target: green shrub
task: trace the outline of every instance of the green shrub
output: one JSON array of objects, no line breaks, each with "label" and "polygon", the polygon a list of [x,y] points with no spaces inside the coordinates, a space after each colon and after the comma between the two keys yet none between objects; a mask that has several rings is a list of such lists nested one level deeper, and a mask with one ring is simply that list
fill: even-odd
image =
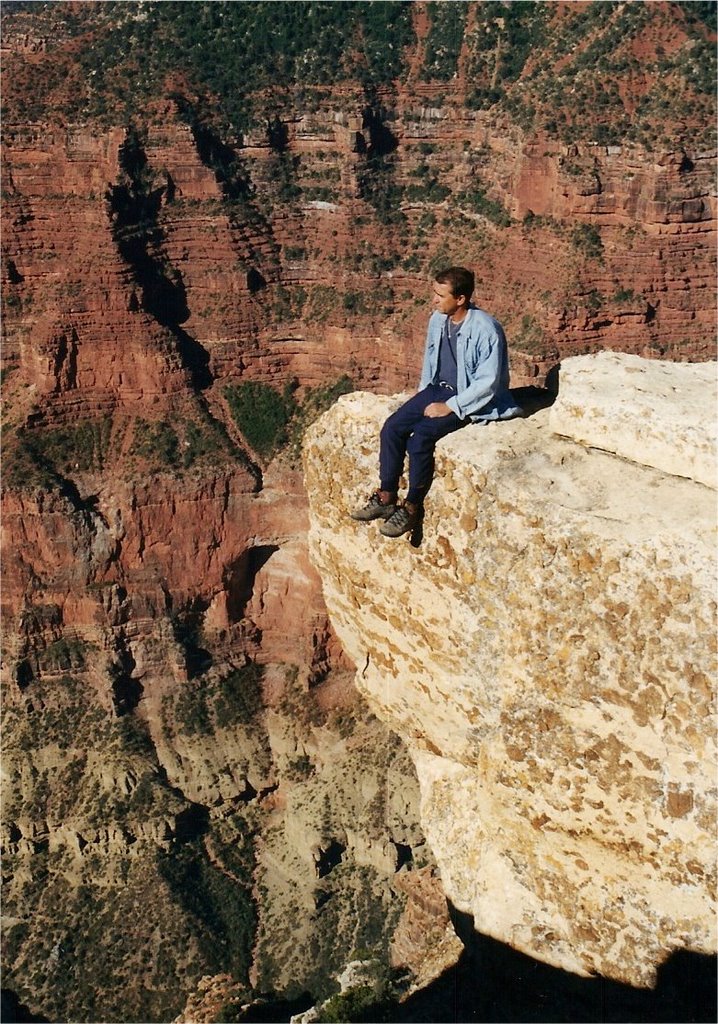
[{"label": "green shrub", "polygon": [[109,445],[112,422],[109,416],[102,419],[83,421],[76,424],[51,429],[35,428],[22,431],[22,441],[28,453],[51,471],[63,473],[78,471],[102,470],[106,459]]},{"label": "green shrub", "polygon": [[541,352],[543,345],[543,328],[531,314],[526,314],[522,317],[518,331],[512,334],[511,343],[512,347],[525,352]]},{"label": "green shrub", "polygon": [[261,684],[263,676],[263,667],[253,662],[249,663],[241,668],[236,669],[219,682],[215,705],[216,725],[224,727],[240,724],[249,725],[262,708],[262,693]]},{"label": "green shrub", "polygon": [[344,1024],[348,1022],[366,1021],[376,1019],[372,1016],[366,1016],[373,1009],[377,1001],[374,989],[370,986],[360,986],[350,989],[345,993],[332,996],[322,1007],[316,1020],[322,1024]]},{"label": "green shrub", "polygon": [[333,383],[307,390],[293,420],[291,426],[289,450],[292,457],[298,458],[303,438],[308,427],[335,403],[340,396],[353,392],[355,388],[350,377],[343,375]]},{"label": "green shrub", "polygon": [[326,321],[329,316],[338,309],[338,293],[334,287],[319,284],[311,286],[308,293],[306,303],[306,314],[307,318],[320,323]]},{"label": "green shrub", "polygon": [[596,313],[605,303],[605,298],[601,292],[597,289],[593,289],[587,293],[586,297],[587,307],[592,313]]},{"label": "green shrub", "polygon": [[233,447],[222,426],[208,416],[205,422],[199,423],[194,420],[183,420],[179,425],[183,435],[182,448],[182,464],[183,468],[189,468],[202,459],[210,459],[214,462],[220,457],[226,457],[232,452]]},{"label": "green shrub", "polygon": [[360,292],[347,291],[343,296],[342,303],[343,307],[347,312],[356,313],[368,313],[371,309],[373,305],[372,297]]},{"label": "green shrub", "polygon": [[631,289],[627,289],[621,288],[616,291],[612,297],[612,302],[619,304],[639,302],[642,301],[642,297],[638,295]]},{"label": "green shrub", "polygon": [[463,40],[469,4],[460,0],[454,0],[450,3],[429,2],[427,6],[430,22],[429,32],[427,36],[423,69],[424,76],[430,80],[447,81],[451,79],[457,70],[457,63]]},{"label": "green shrub", "polygon": [[499,227],[508,227],[511,223],[511,219],[508,213],[500,202],[488,198],[483,186],[477,185],[471,190],[467,190],[458,196],[459,204],[465,206],[488,219]]},{"label": "green shrub", "polygon": [[250,891],[225,876],[223,872],[207,861],[202,839],[196,839],[186,843],[169,854],[159,854],[157,862],[160,873],[169,886],[174,898],[184,912],[194,918],[202,948],[208,941],[221,951],[225,969],[246,983],[252,959],[252,949],[256,925],[256,913]]},{"label": "green shrub", "polygon": [[395,181],[395,164],[390,155],[372,155],[358,168],[357,179],[360,196],[372,206],[379,221],[384,225],[402,224],[406,219],[400,207],[404,196],[404,188]]},{"label": "green shrub", "polygon": [[434,176],[420,185],[409,185],[405,187],[403,198],[408,202],[423,202],[440,203],[451,194],[451,190],[445,186],[441,185]]},{"label": "green shrub", "polygon": [[190,680],[180,692],[175,705],[175,716],[181,732],[187,735],[210,735],[214,732],[211,723],[206,690],[202,680]]},{"label": "green shrub", "polygon": [[587,258],[602,261],[603,257],[603,245],[601,235],[599,230],[595,225],[589,224],[580,224],[573,229],[570,236],[570,241],[575,250],[584,254]]},{"label": "green shrub", "polygon": [[79,639],[62,637],[62,638],[48,646],[39,656],[38,660],[41,671],[51,673],[59,671],[82,671],[86,664],[86,652],[89,645],[84,641]]},{"label": "green shrub", "polygon": [[176,468],[180,463],[177,433],[167,421],[148,422],[138,417],[135,426],[135,440],[131,449],[131,454],[139,456],[159,465],[163,468]]},{"label": "green shrub", "polygon": [[266,384],[254,381],[248,381],[238,385],[225,387],[224,393],[237,426],[252,448],[264,459],[270,459],[287,440],[287,428],[295,409],[294,401],[286,388],[283,394]]}]

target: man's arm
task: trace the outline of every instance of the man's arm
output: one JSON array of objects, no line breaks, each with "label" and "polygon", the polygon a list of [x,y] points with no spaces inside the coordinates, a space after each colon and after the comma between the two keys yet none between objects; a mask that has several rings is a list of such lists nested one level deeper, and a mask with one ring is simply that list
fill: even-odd
[{"label": "man's arm", "polygon": [[433,364],[433,358],[436,347],[436,341],[432,339],[432,321],[437,314],[433,313],[430,318],[427,328],[424,356],[418,391],[423,390],[431,382],[435,367]]}]

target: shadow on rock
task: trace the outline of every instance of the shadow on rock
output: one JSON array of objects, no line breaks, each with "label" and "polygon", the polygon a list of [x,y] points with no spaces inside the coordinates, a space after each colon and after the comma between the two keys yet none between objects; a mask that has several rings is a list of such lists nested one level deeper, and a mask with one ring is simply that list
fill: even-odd
[{"label": "shadow on rock", "polygon": [[692,1022],[715,1022],[717,1009],[715,957],[682,951],[673,954],[660,969],[656,989],[639,989],[600,977],[583,978],[535,960],[502,943],[475,932],[470,917],[450,907],[454,927],[466,947],[457,965],[428,987],[397,1006],[393,1015],[384,1019],[400,1022],[546,1022],[552,1024],[575,1022],[649,1022],[679,1024]]}]

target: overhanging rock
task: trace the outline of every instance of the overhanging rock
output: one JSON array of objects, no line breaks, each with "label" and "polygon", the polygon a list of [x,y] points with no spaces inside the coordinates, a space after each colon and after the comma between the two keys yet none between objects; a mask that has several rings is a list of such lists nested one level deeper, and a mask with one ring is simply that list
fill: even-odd
[{"label": "overhanging rock", "polygon": [[[437,857],[447,895],[459,909],[472,915],[477,929],[551,964],[582,974],[597,972],[636,985],[652,985],[658,965],[676,948],[715,951],[715,720],[711,715],[716,666],[716,493],[705,483],[640,463],[642,446],[607,453],[558,435],[550,428],[558,413],[545,409],[529,419],[467,428],[439,443],[436,478],[428,497],[422,544],[381,538],[376,524],[356,524],[347,514],[376,485],[378,428],[400,400],[358,393],[343,398],[310,430],[305,447],[305,473],[311,508],[310,544],[334,627],[357,668],[357,683],[377,714],[403,737],[416,763],[422,794],[422,825]],[[571,401],[571,380],[593,381],[593,430],[611,410],[601,357],[582,357],[564,363],[559,410]],[[642,406],[630,396],[630,374],[623,374],[623,420]],[[682,388],[686,365],[662,364],[664,377]],[[708,375],[702,396],[706,409],[716,409]],[[672,413],[675,437],[682,437],[679,402]],[[688,432],[684,474],[696,439]]]}]

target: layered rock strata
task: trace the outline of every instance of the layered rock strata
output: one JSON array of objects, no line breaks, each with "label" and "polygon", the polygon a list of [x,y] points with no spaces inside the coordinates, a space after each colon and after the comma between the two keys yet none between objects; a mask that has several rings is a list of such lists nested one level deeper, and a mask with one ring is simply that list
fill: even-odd
[{"label": "layered rock strata", "polygon": [[[714,155],[700,152],[646,153],[634,147],[563,146],[496,125],[482,112],[418,107],[411,97],[401,97],[390,128],[396,148],[394,178],[408,193],[429,173],[449,195],[440,201],[424,196],[403,202],[401,227],[383,223],[358,191],[371,134],[357,98],[341,95],[311,116],[300,111],[285,126],[296,198],[285,198],[278,187],[279,156],[262,133],[225,146],[254,193],[239,200],[225,193],[174,103],[161,100],[140,119],[143,186],[152,216],[139,225],[148,234],[146,250],[134,263],[118,247],[118,204],[127,187],[127,134],[121,127],[6,125],[3,140],[6,199],[3,207],[5,362],[59,412],[76,416],[181,393],[191,379],[202,386],[248,375],[280,386],[291,375],[312,386],[326,381],[328,364],[363,385],[386,392],[410,385],[418,372],[425,324],[426,279],[439,263],[463,262],[477,271],[477,299],[507,325],[515,384],[540,382],[559,357],[606,348],[690,360],[709,358],[715,238]],[[501,222],[473,211],[466,196],[486,188]],[[333,201],[312,200],[319,180]]]},{"label": "layered rock strata", "polygon": [[[476,929],[551,964],[585,975],[596,973],[640,986],[651,986],[658,966],[675,949],[715,950],[715,717],[715,493],[701,467],[716,459],[711,417],[700,423],[679,397],[699,394],[702,409],[715,408],[714,367],[661,364],[654,369],[666,393],[677,395],[670,421],[662,416],[662,398],[648,415],[653,378],[644,361],[614,355],[611,365],[589,356],[565,361],[557,405],[526,419],[466,429],[441,442],[421,539],[391,541],[347,516],[375,482],[378,428],[399,400],[360,394],[345,397],[313,427],[305,448],[305,469],[311,507],[310,545],[335,630],[358,667],[356,682],[374,710],[406,741],[420,777],[422,825],[438,861],[446,893],[458,909],[473,916]],[[620,407],[623,442],[612,455],[608,438],[613,407]]]}]

